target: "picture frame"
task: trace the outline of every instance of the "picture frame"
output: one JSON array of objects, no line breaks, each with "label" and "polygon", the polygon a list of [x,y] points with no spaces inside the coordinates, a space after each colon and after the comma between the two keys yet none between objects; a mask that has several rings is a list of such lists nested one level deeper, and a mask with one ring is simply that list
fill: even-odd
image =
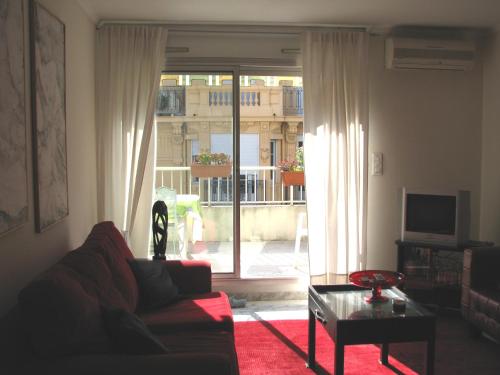
[{"label": "picture frame", "polygon": [[4,0],[2,4],[2,10],[0,14],[0,55],[7,57],[0,60],[0,95],[2,102],[0,109],[0,143],[2,154],[0,161],[0,230],[0,237],[24,225],[28,220],[28,191],[27,168],[27,131],[25,85],[24,2],[16,0]]},{"label": "picture frame", "polygon": [[69,215],[68,198],[66,126],[66,83],[65,60],[65,24],[35,0],[30,0],[30,39],[31,95],[34,187],[34,198],[35,228],[37,232],[42,232],[62,220]]}]

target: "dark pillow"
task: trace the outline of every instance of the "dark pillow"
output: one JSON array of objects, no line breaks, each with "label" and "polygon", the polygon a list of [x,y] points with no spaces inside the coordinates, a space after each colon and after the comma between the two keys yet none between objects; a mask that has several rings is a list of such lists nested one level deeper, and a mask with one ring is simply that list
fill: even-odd
[{"label": "dark pillow", "polygon": [[163,262],[144,259],[129,259],[128,262],[136,278],[139,287],[141,304],[144,309],[151,309],[164,306],[176,300],[179,294],[177,286],[173,282],[169,274],[166,266]]},{"label": "dark pillow", "polygon": [[138,316],[123,309],[111,308],[102,307],[103,318],[106,329],[115,348],[120,353],[133,355],[154,354],[161,354],[168,353],[168,349],[152,334],[144,322]]}]

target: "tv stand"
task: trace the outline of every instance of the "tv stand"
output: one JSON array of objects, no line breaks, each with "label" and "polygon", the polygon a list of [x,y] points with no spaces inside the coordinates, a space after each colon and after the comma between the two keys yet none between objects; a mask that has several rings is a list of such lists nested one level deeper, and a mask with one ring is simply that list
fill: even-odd
[{"label": "tv stand", "polygon": [[463,253],[466,248],[475,247],[486,247],[493,246],[492,242],[468,241],[460,245],[444,244],[433,244],[422,242],[405,241],[397,240],[396,244],[398,249],[397,271],[405,274],[406,279],[402,289],[411,297],[420,302],[447,308],[459,308],[460,304],[463,261]]}]

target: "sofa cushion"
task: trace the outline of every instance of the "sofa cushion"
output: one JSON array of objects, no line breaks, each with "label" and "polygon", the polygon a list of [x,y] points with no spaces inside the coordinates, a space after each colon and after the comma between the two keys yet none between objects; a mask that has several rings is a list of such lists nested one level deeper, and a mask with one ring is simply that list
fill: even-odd
[{"label": "sofa cushion", "polygon": [[83,247],[67,254],[59,263],[73,269],[84,281],[83,285],[87,292],[98,299],[100,304],[106,306],[113,306],[119,308],[128,308],[128,303],[114,284],[111,272],[103,256],[89,247]]},{"label": "sofa cushion", "polygon": [[151,330],[154,334],[163,334],[181,331],[210,330],[215,329],[230,332],[234,332],[234,327],[232,313],[227,295],[223,292],[213,292],[197,295],[183,296],[183,299],[161,308],[139,314],[140,317]]},{"label": "sofa cushion", "polygon": [[103,256],[111,272],[114,285],[121,294],[127,303],[127,310],[131,312],[135,311],[137,307],[139,295],[138,286],[135,278],[127,262],[127,258],[132,260],[133,256],[121,234],[117,229],[112,222],[102,222],[95,225],[84,244],[85,247],[89,247]]},{"label": "sofa cushion", "polygon": [[163,262],[153,261],[145,259],[129,259],[128,262],[135,276],[139,286],[141,307],[146,310],[165,306],[177,299],[179,294],[177,286],[173,283],[166,266]]},{"label": "sofa cushion", "polygon": [[19,310],[27,336],[35,355],[42,357],[53,357],[78,353],[100,353],[109,352],[110,346],[102,321],[99,297],[94,283],[71,268],[63,264],[57,264],[38,279],[32,282],[19,293]]},{"label": "sofa cushion", "polygon": [[135,355],[148,354],[164,354],[168,352],[167,348],[152,334],[142,320],[138,316],[123,309],[107,308],[103,307],[103,317],[107,331],[116,349],[119,353]]},{"label": "sofa cushion", "polygon": [[209,262],[200,260],[170,260],[166,261],[160,261],[165,264],[173,281],[178,286],[180,294],[198,294],[207,293],[212,291],[212,279],[211,266]]},{"label": "sofa cushion", "polygon": [[94,225],[88,237],[99,236],[103,236],[111,240],[115,250],[120,254],[122,258],[130,259],[134,257],[132,252],[128,246],[123,236],[120,232],[115,226],[113,222],[109,221],[105,221]]}]

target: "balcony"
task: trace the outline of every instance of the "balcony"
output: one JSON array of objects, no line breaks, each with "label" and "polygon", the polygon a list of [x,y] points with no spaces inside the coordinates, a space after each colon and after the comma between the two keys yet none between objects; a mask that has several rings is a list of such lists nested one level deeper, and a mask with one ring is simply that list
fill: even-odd
[{"label": "balcony", "polygon": [[[286,187],[282,184],[279,167],[244,166],[240,168],[240,197],[241,205],[305,205],[305,191],[304,186],[294,186]],[[205,207],[230,205],[233,199],[232,190],[232,176],[226,178],[222,177],[214,178],[200,178],[192,177],[190,167],[156,167],[156,185],[168,187],[176,190],[177,194],[197,194],[200,198],[200,203]]]},{"label": "balcony", "polygon": [[[197,84],[193,86],[161,86],[157,104],[157,116],[231,116],[233,99],[231,86],[210,86]],[[254,117],[259,116],[303,116],[303,87],[283,86],[277,87],[255,86],[241,87],[240,99],[241,115]]]},{"label": "balcony", "polygon": [[[306,243],[306,237],[297,237],[298,230],[305,226],[305,202],[306,192],[303,186],[284,187],[282,183],[279,169],[275,167],[243,166],[240,169],[240,199],[241,273],[243,278],[282,277],[301,277],[308,274]],[[180,234],[179,254],[170,253],[169,257],[176,258],[204,259],[211,261],[213,272],[222,272],[232,267],[233,257],[233,241],[232,224],[232,213],[233,185],[232,176],[225,178],[192,178],[190,167],[156,167],[156,187],[164,186],[175,190],[179,197],[193,196],[199,199],[201,209],[202,231],[202,241],[192,243],[186,239],[192,235],[192,229]]]}]

